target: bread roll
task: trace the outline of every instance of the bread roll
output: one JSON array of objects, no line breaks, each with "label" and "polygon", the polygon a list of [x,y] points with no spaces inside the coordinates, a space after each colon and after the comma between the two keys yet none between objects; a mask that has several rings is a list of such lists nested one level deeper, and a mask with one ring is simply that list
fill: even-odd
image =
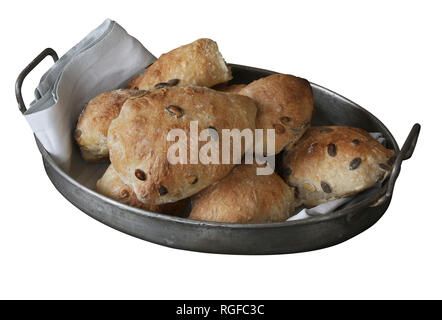
[{"label": "bread roll", "polygon": [[122,203],[149,211],[177,216],[181,216],[186,206],[186,200],[181,200],[177,202],[160,205],[150,205],[140,202],[131,188],[123,183],[114,169],[112,165],[110,165],[101,179],[98,180],[97,185],[97,192]]},{"label": "bread roll", "polygon": [[220,181],[213,184],[198,194],[192,197],[192,210],[189,216],[190,219],[220,222],[235,223],[259,223],[285,221],[291,216],[294,209],[294,189],[290,187],[275,173],[268,175],[256,175],[256,165],[239,165],[233,169],[229,175]]},{"label": "bread roll", "polygon": [[226,64],[221,54],[218,50],[218,46],[213,40],[207,39],[200,39],[188,44],[177,48],[165,54],[161,55],[157,61],[148,67],[144,73],[132,79],[129,85],[130,89],[155,89],[166,86],[186,86],[190,85],[210,87],[220,83],[226,82],[232,79],[230,68]]},{"label": "bread roll", "polygon": [[[295,143],[303,134],[309,126],[314,108],[312,90],[308,81],[291,75],[276,74],[254,81],[239,91],[239,94],[248,96],[258,102],[258,109],[256,123],[257,128],[275,130],[275,154],[279,153],[281,150],[290,144]],[[266,153],[267,147],[266,130],[264,130],[264,153]]]},{"label": "bread roll", "polygon": [[78,121],[74,136],[80,148],[83,159],[89,162],[100,162],[108,159],[107,134],[108,129],[112,120],[116,118],[119,114],[123,104],[127,99],[145,93],[142,91],[122,89],[102,93],[89,102],[81,114]]},{"label": "bread roll", "polygon": [[295,188],[297,200],[308,207],[315,206],[322,203],[355,194],[372,186],[378,182],[382,182],[391,172],[391,166],[394,160],[394,151],[386,148],[378,142],[367,132],[358,128],[334,126],[327,127],[311,127],[299,142],[284,153],[282,163],[284,177],[288,184]]},{"label": "bread roll", "polygon": [[[221,93],[211,89],[199,87],[169,87],[152,91],[140,98],[127,100],[123,106],[119,117],[112,122],[108,134],[108,143],[110,151],[110,159],[115,169],[124,182],[132,187],[140,201],[151,204],[162,204],[186,198],[194,194],[228,174],[234,166],[233,164],[204,164],[200,161],[196,164],[191,164],[189,147],[190,135],[190,121],[198,121],[199,131],[210,128],[217,131],[221,140],[222,134],[221,129],[255,129],[256,107],[255,102],[250,98],[234,94]],[[167,156],[169,147],[176,145],[175,141],[167,141],[167,136],[171,129],[181,129],[186,133],[187,141],[184,147],[187,151],[187,164],[170,164]],[[200,147],[208,142],[200,142]],[[219,154],[221,159],[221,150]]]}]

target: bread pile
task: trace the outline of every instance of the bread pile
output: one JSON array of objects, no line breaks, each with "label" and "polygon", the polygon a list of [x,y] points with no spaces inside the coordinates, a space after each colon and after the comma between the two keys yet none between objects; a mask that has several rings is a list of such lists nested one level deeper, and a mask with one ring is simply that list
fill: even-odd
[{"label": "bread pile", "polygon": [[[292,215],[295,208],[302,205],[312,206],[359,192],[385,179],[390,174],[394,152],[385,148],[363,130],[349,127],[310,127],[314,106],[312,90],[307,80],[290,75],[276,74],[245,84],[228,85],[232,75],[215,42],[209,39],[200,39],[162,55],[142,73],[130,81],[128,88],[102,93],[88,103],[79,118],[74,136],[85,162],[111,162],[104,175],[97,183],[97,192],[128,205],[155,212],[182,216],[190,198],[191,205],[190,219],[234,223],[258,223],[284,221]],[[193,121],[198,121],[198,131],[208,129],[212,134],[208,140],[221,139],[221,129],[263,129],[263,156],[282,154],[281,174],[257,175],[258,163],[246,164],[241,159],[248,150],[243,147],[238,155],[230,147],[231,163],[210,163],[192,162],[190,151],[184,155],[186,162],[173,164],[168,160],[168,152],[174,143],[169,136],[172,129],[179,129],[188,134]],[[269,149],[266,132],[273,128],[275,135],[274,149]],[[205,144],[199,141],[189,141],[201,152]]]}]

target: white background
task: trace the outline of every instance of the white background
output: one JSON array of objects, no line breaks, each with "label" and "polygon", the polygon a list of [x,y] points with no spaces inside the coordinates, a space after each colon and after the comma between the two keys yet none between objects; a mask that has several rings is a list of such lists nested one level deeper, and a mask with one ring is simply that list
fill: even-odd
[{"label": "white background", "polygon": [[[442,178],[440,173],[441,141],[442,8],[439,1],[374,1],[358,4],[354,1],[307,1],[300,3],[292,1],[74,1],[40,1],[21,2],[15,1],[1,2],[0,17],[2,48],[0,52],[2,105],[0,120],[1,153],[0,162],[0,298],[230,298],[271,299],[322,298],[442,298],[442,219],[441,198]],[[217,41],[224,57],[229,62],[259,67],[300,76],[338,92],[362,105],[382,120],[401,146],[414,122],[420,122],[423,128],[414,156],[404,163],[389,210],[377,224],[357,237],[335,247],[308,253],[273,256],[236,256],[205,254],[176,250],[145,242],[116,231],[88,217],[62,197],[47,178],[30,129],[18,110],[14,94],[14,83],[19,72],[44,48],[53,47],[61,56],[107,17],[117,21],[156,55],[201,37],[210,37]],[[48,58],[26,81],[23,89],[28,103],[41,75],[51,64]]]}]

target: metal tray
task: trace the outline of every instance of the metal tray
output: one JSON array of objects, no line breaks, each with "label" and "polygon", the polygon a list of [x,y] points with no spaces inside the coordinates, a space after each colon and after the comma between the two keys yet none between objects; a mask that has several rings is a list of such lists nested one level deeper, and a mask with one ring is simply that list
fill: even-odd
[{"label": "metal tray", "polygon": [[[56,164],[37,139],[36,141],[43,158],[44,167],[50,179],[61,194],[74,205],[95,219],[115,229],[145,240],[170,247],[203,252],[233,254],[276,254],[301,252],[328,247],[342,242],[364,231],[380,219],[390,204],[394,186],[400,172],[402,161],[408,159],[412,156],[419,135],[420,125],[415,123],[401,150],[387,128],[373,115],[353,102],[327,89],[312,83],[315,105],[315,111],[312,121],[312,125],[345,125],[359,127],[369,131],[383,133],[387,140],[388,147],[394,149],[397,155],[390,178],[385,183],[379,192],[361,201],[327,215],[314,217],[304,220],[276,223],[254,224],[235,224],[197,221],[149,212],[125,205],[103,196],[80,184],[66,173]],[[231,83],[246,83],[275,72],[243,66],[231,64],[234,79]],[[26,67],[17,79],[16,94],[20,112],[26,111],[21,94],[21,86],[26,75],[49,54],[56,62],[58,57],[54,50],[48,48]]]}]

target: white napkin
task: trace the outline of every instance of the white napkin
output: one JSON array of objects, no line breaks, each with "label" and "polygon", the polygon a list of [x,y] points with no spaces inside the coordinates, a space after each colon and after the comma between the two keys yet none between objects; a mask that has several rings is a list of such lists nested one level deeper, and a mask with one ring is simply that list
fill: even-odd
[{"label": "white napkin", "polygon": [[30,107],[25,116],[37,138],[53,158],[68,173],[73,164],[71,160],[73,143],[72,134],[79,115],[85,105],[88,101],[102,92],[122,87],[135,74],[139,73],[156,59],[140,42],[130,35],[119,25],[115,21],[107,20],[94,30],[56,62],[48,72],[43,76],[35,93],[36,100],[32,102]]}]

